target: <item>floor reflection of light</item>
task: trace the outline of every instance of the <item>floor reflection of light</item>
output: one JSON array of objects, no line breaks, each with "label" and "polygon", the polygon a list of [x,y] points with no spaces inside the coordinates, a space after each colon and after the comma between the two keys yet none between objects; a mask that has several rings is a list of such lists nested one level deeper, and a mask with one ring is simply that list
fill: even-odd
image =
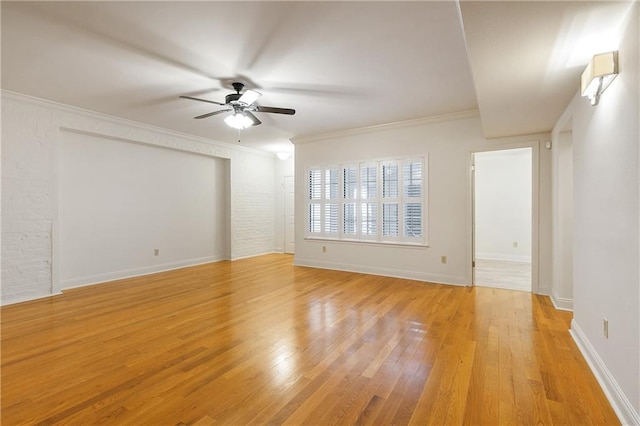
[{"label": "floor reflection of light", "polygon": [[332,326],[336,319],[336,309],[332,302],[320,300],[318,301],[314,301],[310,307],[308,321],[309,327],[313,330],[325,329]]},{"label": "floor reflection of light", "polygon": [[283,384],[290,380],[296,368],[296,360],[293,352],[288,344],[283,344],[280,349],[274,352],[274,356],[272,362],[273,367],[272,370],[272,374],[274,382],[279,385]]}]

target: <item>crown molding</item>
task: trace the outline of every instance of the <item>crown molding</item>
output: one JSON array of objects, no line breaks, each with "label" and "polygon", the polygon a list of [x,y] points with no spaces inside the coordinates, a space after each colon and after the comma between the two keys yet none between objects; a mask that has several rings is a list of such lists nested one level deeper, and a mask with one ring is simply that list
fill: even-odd
[{"label": "crown molding", "polygon": [[450,121],[471,118],[480,116],[478,108],[454,113],[432,116],[409,120],[370,126],[334,132],[292,138],[291,141],[294,145],[315,142],[319,141],[369,133],[386,130],[391,130]]},{"label": "crown molding", "polygon": [[[112,124],[126,126],[134,127],[139,129],[196,142],[208,144],[219,148],[250,153],[271,158],[275,158],[275,154],[270,152],[263,151],[203,137],[131,120],[82,108],[61,103],[20,93],[2,89],[0,92],[0,100],[7,99],[55,109],[62,112],[74,114],[93,119],[104,121]],[[68,130],[75,130],[67,128],[69,126],[61,126]]]}]

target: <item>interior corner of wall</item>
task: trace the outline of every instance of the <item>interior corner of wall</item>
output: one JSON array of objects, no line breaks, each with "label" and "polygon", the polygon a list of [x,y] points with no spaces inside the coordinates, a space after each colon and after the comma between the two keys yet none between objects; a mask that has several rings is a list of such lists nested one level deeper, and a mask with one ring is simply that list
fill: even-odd
[{"label": "interior corner of wall", "polygon": [[557,310],[569,311],[573,312],[573,299],[567,298],[563,298],[558,296],[552,291],[548,292],[550,293],[546,293],[551,299],[552,303]]}]

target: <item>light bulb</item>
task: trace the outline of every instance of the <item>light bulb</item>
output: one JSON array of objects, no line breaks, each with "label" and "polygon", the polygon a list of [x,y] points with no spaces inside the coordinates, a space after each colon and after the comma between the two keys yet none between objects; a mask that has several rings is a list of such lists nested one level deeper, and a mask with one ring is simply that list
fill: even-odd
[{"label": "light bulb", "polygon": [[253,121],[245,115],[241,113],[235,113],[225,118],[225,123],[229,126],[235,129],[239,130],[243,130],[253,125]]}]

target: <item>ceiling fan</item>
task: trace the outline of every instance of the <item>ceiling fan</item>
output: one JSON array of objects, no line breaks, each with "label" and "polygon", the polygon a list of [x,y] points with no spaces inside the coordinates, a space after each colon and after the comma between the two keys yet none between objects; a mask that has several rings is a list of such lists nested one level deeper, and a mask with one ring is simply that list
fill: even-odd
[{"label": "ceiling fan", "polygon": [[232,114],[225,118],[226,124],[235,129],[243,130],[251,126],[255,126],[262,123],[252,112],[274,113],[279,114],[292,115],[296,113],[294,109],[263,106],[255,104],[261,93],[251,90],[247,90],[241,94],[244,84],[239,82],[235,82],[231,84],[236,92],[226,95],[224,103],[187,96],[179,96],[181,98],[216,104],[226,108],[194,117],[196,119],[202,119],[226,112],[232,111]]}]

